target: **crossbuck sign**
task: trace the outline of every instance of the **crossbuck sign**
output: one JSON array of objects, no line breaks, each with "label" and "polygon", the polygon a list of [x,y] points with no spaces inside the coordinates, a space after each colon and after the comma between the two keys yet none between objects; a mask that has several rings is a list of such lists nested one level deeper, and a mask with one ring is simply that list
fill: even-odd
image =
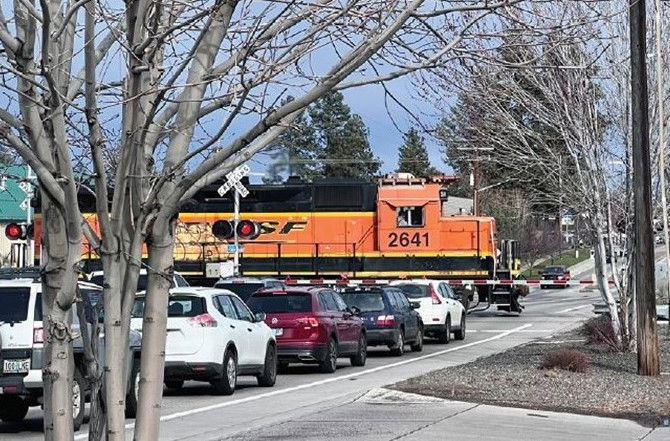
[{"label": "crossbuck sign", "polygon": [[219,195],[223,197],[224,195],[234,187],[240,195],[240,196],[244,197],[248,196],[249,192],[246,188],[240,181],[243,177],[248,175],[251,171],[250,167],[245,164],[237,167],[226,175],[227,180],[222,186],[218,188]]}]

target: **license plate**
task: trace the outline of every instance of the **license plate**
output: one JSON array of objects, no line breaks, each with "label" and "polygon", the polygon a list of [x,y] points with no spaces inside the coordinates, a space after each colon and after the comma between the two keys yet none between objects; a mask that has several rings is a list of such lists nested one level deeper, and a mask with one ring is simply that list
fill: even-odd
[{"label": "license plate", "polygon": [[282,336],[283,334],[283,328],[275,328],[274,331],[274,335],[277,336]]},{"label": "license plate", "polygon": [[27,373],[30,368],[30,359],[21,359],[17,360],[3,360],[3,373]]}]

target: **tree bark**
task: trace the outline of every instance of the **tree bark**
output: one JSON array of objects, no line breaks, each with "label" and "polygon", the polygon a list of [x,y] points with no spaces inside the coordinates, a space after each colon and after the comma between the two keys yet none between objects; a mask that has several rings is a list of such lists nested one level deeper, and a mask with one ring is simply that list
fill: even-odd
[{"label": "tree bark", "polygon": [[635,269],[637,326],[638,374],[643,375],[660,375],[660,370],[656,324],[654,237],[651,223],[653,217],[651,199],[651,175],[646,57],[646,0],[630,0],[631,83],[632,87],[632,128],[634,213]]},{"label": "tree bark", "polygon": [[153,440],[158,439],[164,375],[166,332],[168,305],[168,293],[173,275],[174,219],[160,213],[155,220],[149,238],[148,288],[146,292],[143,319],[142,353],[141,362],[138,413],[135,428],[134,440]]}]

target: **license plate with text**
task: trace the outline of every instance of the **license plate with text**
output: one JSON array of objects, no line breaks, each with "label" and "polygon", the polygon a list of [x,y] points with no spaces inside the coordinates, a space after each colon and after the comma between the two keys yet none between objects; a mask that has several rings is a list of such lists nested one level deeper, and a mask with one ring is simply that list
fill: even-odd
[{"label": "license plate with text", "polygon": [[3,367],[2,372],[7,374],[10,373],[27,373],[30,368],[30,359],[14,359],[10,360],[3,360]]}]

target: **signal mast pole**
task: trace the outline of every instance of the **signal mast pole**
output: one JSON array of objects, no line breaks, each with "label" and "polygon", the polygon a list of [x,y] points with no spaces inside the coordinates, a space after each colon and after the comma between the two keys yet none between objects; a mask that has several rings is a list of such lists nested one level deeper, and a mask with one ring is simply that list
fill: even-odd
[{"label": "signal mast pole", "polygon": [[240,218],[240,195],[238,189],[234,187],[234,220],[233,224],[234,228],[234,247],[235,245],[234,260],[233,273],[235,277],[239,276],[240,259],[239,240],[237,229]]}]

